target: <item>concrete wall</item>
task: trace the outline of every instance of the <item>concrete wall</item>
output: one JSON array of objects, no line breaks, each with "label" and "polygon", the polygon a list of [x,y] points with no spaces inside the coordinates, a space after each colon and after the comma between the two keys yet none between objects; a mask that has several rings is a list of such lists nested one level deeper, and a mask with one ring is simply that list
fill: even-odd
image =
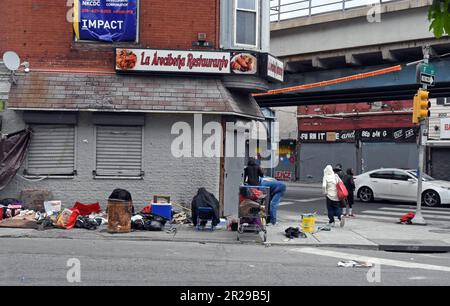
[{"label": "concrete wall", "polygon": [[298,137],[297,111],[297,105],[292,107],[288,107],[272,108],[276,116],[276,120],[279,124],[279,139],[297,139]]},{"label": "concrete wall", "polygon": [[[53,192],[54,199],[62,200],[64,206],[71,206],[76,200],[87,203],[98,201],[104,206],[108,197],[114,188],[123,188],[129,190],[137,207],[141,207],[148,202],[155,194],[170,195],[175,202],[182,203],[190,203],[198,188],[204,187],[218,198],[219,194],[220,158],[178,158],[173,157],[170,150],[172,141],[177,135],[171,135],[171,127],[175,121],[185,121],[193,126],[193,115],[147,114],[144,132],[144,149],[143,168],[145,175],[143,180],[127,180],[93,179],[92,172],[95,168],[95,155],[94,126],[92,122],[92,113],[86,112],[80,112],[78,118],[76,150],[76,165],[77,175],[72,179],[48,179],[38,182],[30,182],[19,176],[15,177],[5,190],[0,191],[0,198],[19,197],[20,191],[26,188],[35,189],[47,189]],[[25,123],[21,120],[21,112],[7,111],[4,118],[4,132],[10,133],[25,128]],[[220,116],[203,116],[203,124],[213,120],[220,122]],[[22,173],[23,169],[18,172]]]},{"label": "concrete wall", "polygon": [[369,46],[379,46],[379,45],[432,38],[433,36],[429,30],[429,22],[427,18],[428,7],[422,7],[405,10],[381,13],[381,22],[369,23],[366,16],[336,21],[328,21],[325,23],[320,23],[283,30],[271,32],[271,52],[276,56],[282,57],[292,55],[323,52],[333,50],[348,49]]}]

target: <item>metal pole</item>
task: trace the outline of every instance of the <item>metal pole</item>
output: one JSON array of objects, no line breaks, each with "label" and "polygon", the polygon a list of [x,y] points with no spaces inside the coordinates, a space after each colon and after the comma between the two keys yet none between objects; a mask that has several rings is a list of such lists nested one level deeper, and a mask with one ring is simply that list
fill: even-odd
[{"label": "metal pole", "polygon": [[280,22],[281,18],[281,0],[278,0],[278,22]]},{"label": "metal pole", "polygon": [[[425,146],[424,145],[423,140],[425,132],[425,126],[426,120],[422,120],[420,123],[419,145],[419,155],[418,178],[417,201],[417,207],[415,217],[411,220],[412,224],[423,225],[427,224],[422,214],[422,191],[423,179]],[[424,58],[424,63],[427,64],[429,63],[429,47],[427,46],[423,47]],[[427,85],[423,83],[422,88],[427,91]]]},{"label": "metal pole", "polygon": [[312,0],[309,0],[309,17],[311,17],[312,13]]}]

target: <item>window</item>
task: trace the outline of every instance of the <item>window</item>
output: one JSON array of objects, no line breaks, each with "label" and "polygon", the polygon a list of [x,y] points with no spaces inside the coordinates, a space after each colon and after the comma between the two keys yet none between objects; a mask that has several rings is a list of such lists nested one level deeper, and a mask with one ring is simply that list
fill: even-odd
[{"label": "window", "polygon": [[253,47],[258,47],[259,23],[259,0],[235,0],[235,45],[239,45]]},{"label": "window", "polygon": [[33,132],[28,154],[26,173],[27,175],[44,176],[73,176],[75,173],[75,127],[68,125],[31,125]]},{"label": "window", "polygon": [[141,126],[96,126],[96,167],[95,176],[102,176],[133,177],[139,177],[143,176],[142,169],[142,152],[143,134]]},{"label": "window", "polygon": [[444,98],[444,105],[450,106],[450,98],[448,97],[446,98]]},{"label": "window", "polygon": [[393,174],[392,171],[380,171],[370,174],[371,179],[372,178],[379,179],[391,179],[393,178]]},{"label": "window", "polygon": [[393,174],[393,179],[396,180],[403,181],[407,181],[411,178],[408,174],[398,171],[394,171]]}]

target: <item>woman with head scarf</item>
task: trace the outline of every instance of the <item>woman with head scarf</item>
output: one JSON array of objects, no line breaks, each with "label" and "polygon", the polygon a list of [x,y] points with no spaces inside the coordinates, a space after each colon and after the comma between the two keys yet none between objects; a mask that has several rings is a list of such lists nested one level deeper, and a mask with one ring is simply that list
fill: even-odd
[{"label": "woman with head scarf", "polygon": [[330,225],[334,226],[335,222],[335,216],[337,216],[340,222],[340,226],[343,227],[345,223],[345,220],[342,215],[341,201],[338,197],[337,189],[336,185],[340,179],[338,175],[333,171],[333,167],[328,164],[324,170],[323,182],[322,186],[323,188],[323,192],[326,196],[327,207],[329,222]]}]

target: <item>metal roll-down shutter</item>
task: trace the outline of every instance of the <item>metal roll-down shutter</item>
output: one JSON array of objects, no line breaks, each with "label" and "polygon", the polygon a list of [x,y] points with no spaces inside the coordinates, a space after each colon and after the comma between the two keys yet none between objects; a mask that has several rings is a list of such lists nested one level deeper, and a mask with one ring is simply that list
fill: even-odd
[{"label": "metal roll-down shutter", "polygon": [[33,131],[31,142],[28,153],[27,168],[27,174],[34,175],[73,175],[75,167],[75,126],[59,125],[33,125],[31,127]]},{"label": "metal roll-down shutter", "polygon": [[142,126],[96,126],[96,176],[114,176],[137,177],[142,175]]}]

